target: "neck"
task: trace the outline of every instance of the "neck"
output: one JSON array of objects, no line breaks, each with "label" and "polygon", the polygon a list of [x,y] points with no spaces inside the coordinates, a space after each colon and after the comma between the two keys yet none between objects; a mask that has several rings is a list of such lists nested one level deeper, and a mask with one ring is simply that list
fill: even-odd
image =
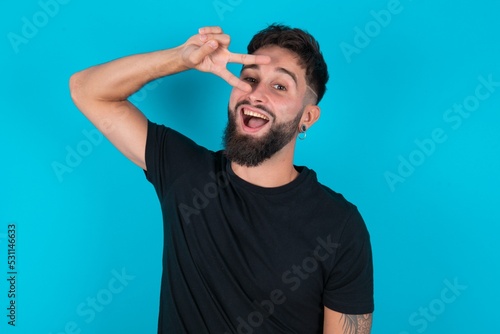
[{"label": "neck", "polygon": [[285,149],[278,152],[273,156],[259,165],[254,167],[249,167],[237,164],[238,163],[231,162],[231,167],[233,171],[237,176],[250,183],[259,186],[269,188],[282,186],[287,184],[294,180],[299,174],[293,164],[293,148],[291,151]]}]

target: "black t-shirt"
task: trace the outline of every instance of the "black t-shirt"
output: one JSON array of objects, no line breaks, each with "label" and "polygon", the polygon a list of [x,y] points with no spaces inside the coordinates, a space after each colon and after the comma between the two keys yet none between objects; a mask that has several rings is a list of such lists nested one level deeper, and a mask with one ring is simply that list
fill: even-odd
[{"label": "black t-shirt", "polygon": [[147,178],[154,186],[160,201],[164,219],[164,248],[158,333],[222,334],[231,333],[322,333],[324,306],[339,312],[349,314],[364,314],[373,312],[373,281],[371,247],[368,231],[357,209],[341,195],[320,184],[317,180],[315,172],[305,167],[296,167],[301,174],[290,183],[276,188],[264,188],[246,182],[234,173],[222,151],[214,152],[200,146],[174,130],[149,122],[146,151]]}]

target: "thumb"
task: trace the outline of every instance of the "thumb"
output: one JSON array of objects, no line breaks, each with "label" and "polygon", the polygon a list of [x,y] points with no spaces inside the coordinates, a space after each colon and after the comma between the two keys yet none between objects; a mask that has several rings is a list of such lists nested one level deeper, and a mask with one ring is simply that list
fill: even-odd
[{"label": "thumb", "polygon": [[209,40],[198,48],[192,52],[192,53],[189,58],[192,63],[196,65],[200,64],[204,59],[206,57],[212,53],[218,48],[218,44],[217,41],[213,40]]}]

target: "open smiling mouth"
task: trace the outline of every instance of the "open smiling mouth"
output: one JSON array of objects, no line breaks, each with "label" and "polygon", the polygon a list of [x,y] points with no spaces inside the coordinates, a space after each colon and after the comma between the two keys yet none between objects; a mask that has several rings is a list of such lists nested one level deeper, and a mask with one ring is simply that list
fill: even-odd
[{"label": "open smiling mouth", "polygon": [[246,129],[251,131],[252,132],[258,131],[262,128],[268,123],[270,119],[265,115],[254,111],[249,110],[245,108],[241,109],[243,123]]}]

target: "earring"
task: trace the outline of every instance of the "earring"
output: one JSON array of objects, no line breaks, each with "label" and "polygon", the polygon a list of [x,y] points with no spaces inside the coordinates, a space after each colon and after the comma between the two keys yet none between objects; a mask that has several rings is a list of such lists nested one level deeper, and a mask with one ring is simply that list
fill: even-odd
[{"label": "earring", "polygon": [[302,124],[304,125],[301,125],[299,134],[298,136],[299,140],[305,140],[307,136],[307,132],[306,134],[307,129],[306,125]]}]

